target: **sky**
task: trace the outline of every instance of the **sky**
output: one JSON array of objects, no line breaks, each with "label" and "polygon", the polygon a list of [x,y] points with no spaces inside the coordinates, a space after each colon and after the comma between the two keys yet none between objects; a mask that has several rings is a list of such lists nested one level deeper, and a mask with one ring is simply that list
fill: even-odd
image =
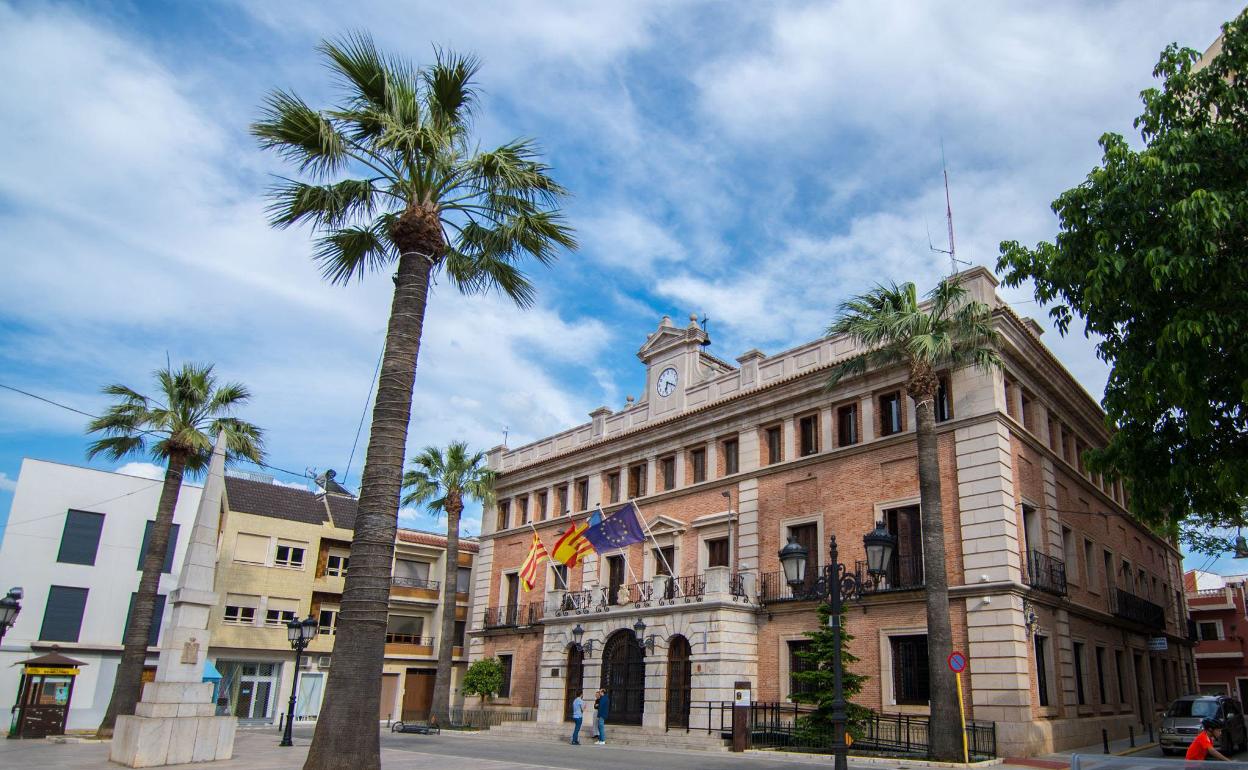
[{"label": "sky", "polygon": [[[358,486],[368,429],[355,441],[384,337],[391,283],[381,274],[346,287],[326,285],[311,260],[310,232],[267,227],[264,192],[288,167],[258,147],[246,130],[271,88],[293,89],[314,106],[328,107],[336,93],[313,48],[324,38],[363,30],[390,52],[423,65],[438,46],[479,55],[481,103],[475,127],[485,148],[523,136],[538,140],[557,179],[574,193],[565,208],[582,248],[530,273],[540,292],[535,307],[523,312],[496,296],[464,298],[442,284],[432,291],[417,375],[408,451],[461,438],[479,449],[523,443],[583,422],[600,405],[618,409],[642,387],[644,372],[634,353],[662,317],[707,316],[713,351],[729,361],[752,347],[773,353],[820,336],[840,302],[882,280],[913,281],[924,291],[949,270],[945,239],[942,152],[949,174],[958,256],[992,268],[1002,239],[1032,244],[1056,232],[1050,201],[1082,180],[1100,158],[1097,137],[1110,130],[1139,141],[1131,126],[1160,51],[1172,41],[1204,51],[1239,6],[1234,2],[867,3],[583,2],[199,2],[0,2],[0,280],[0,382],[94,414],[107,405],[99,387],[117,381],[143,391],[165,360],[211,362],[222,379],[246,383],[254,397],[241,415],[266,429],[268,459],[279,482],[305,484],[298,474],[332,468],[350,488]],[[122,463],[86,462],[84,416],[0,389],[0,523],[7,515],[23,456],[159,476],[145,457]],[[1099,400],[1108,370],[1077,329],[1043,337],[1075,377]],[[1048,319],[1023,286],[1001,292],[1023,314]],[[403,511],[403,525],[437,530],[440,522],[419,511]],[[1214,571],[1237,571],[1236,563],[1200,561]],[[479,509],[466,515],[466,532],[479,531]]]}]

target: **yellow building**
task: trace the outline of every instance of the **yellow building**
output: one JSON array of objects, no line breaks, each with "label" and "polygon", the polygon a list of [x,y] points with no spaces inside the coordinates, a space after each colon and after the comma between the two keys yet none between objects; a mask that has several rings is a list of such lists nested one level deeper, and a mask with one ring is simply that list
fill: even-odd
[{"label": "yellow building", "polygon": [[[297,719],[314,720],[319,712],[332,652],[355,517],[356,499],[330,480],[327,491],[312,492],[251,477],[226,477],[216,579],[219,603],[211,618],[212,644],[209,656],[222,676],[218,707],[249,722],[275,722],[282,716],[295,678],[293,654],[287,639],[286,622],[310,615],[318,620],[320,633],[306,651],[298,673]],[[445,556],[445,536],[401,529],[397,540],[380,719],[419,716],[422,709],[427,713],[432,687],[441,617],[440,590]],[[478,544],[470,538],[461,541],[457,618],[467,618],[471,570]],[[462,652],[463,623],[456,623],[454,691],[466,662]]]}]

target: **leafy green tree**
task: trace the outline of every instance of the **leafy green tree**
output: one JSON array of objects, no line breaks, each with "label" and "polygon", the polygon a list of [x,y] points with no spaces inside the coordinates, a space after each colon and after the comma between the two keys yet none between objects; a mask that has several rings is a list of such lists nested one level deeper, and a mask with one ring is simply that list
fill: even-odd
[{"label": "leafy green tree", "polygon": [[410,461],[410,468],[403,477],[403,487],[407,492],[403,499],[403,505],[420,505],[430,512],[438,515],[445,514],[447,525],[447,543],[444,576],[441,632],[439,640],[437,669],[430,712],[441,719],[449,714],[452,664],[452,640],[454,635],[460,524],[466,498],[488,506],[493,500],[494,471],[486,467],[486,458],[483,452],[470,453],[465,442],[458,441],[450,443],[445,451],[437,447],[427,447]]},{"label": "leafy green tree", "polygon": [[359,34],[321,43],[318,49],[340,87],[340,97],[327,109],[315,109],[293,93],[279,90],[268,95],[262,117],[250,128],[263,147],[273,150],[296,167],[303,180],[283,180],[273,191],[271,214],[275,228],[308,223],[319,236],[314,256],[327,280],[342,285],[376,272],[393,281],[394,288],[347,575],[335,645],[335,662],[305,768],[316,770],[343,767],[374,770],[380,765],[379,735],[375,722],[379,707],[391,565],[415,375],[430,282],[436,274],[462,294],[497,291],[525,308],[532,303],[535,289],[520,267],[525,259],[551,264],[560,248],[575,248],[575,239],[556,206],[566,192],[551,176],[532,141],[516,140],[487,151],[480,150],[471,124],[478,97],[473,82],[479,63],[472,57],[437,50],[434,64],[419,68],[378,51],[369,36]]},{"label": "leafy green tree", "polygon": [[165,465],[165,475],[157,509],[142,562],[140,582],[123,640],[124,648],[105,715],[97,731],[103,738],[111,735],[118,715],[133,715],[139,698],[160,577],[169,544],[174,513],[184,476],[201,474],[209,464],[216,436],[224,433],[228,460],[244,459],[259,463],[264,453],[261,429],[234,416],[235,411],[249,401],[250,393],[242,383],[218,383],[211,365],[186,363],[176,370],[167,366],[154,372],[158,395],[152,398],[122,384],[107,385],[102,392],[117,399],[103,414],[89,423],[87,433],[102,436],[89,445],[87,457],[103,456],[114,461],[133,456],[146,456]]},{"label": "leafy green tree", "polygon": [[852,665],[860,660],[850,652],[849,645],[854,637],[848,631],[844,609],[841,616],[841,645],[837,643],[829,623],[831,608],[826,602],[818,608],[819,628],[804,634],[811,640],[810,648],[797,652],[798,658],[811,665],[811,669],[792,673],[792,679],[804,685],[803,691],[790,695],[794,702],[813,704],[816,710],[803,718],[803,725],[810,728],[810,736],[818,740],[830,737],[827,731],[832,725],[832,704],[834,697],[834,679],[833,666],[838,654],[842,663],[842,687],[847,706],[847,730],[856,739],[864,737],[866,723],[873,712],[868,708],[852,702],[853,697],[859,695],[868,677],[852,672]]},{"label": "leafy green tree", "polygon": [[921,511],[930,687],[930,751],[937,760],[955,761],[961,756],[960,719],[954,677],[945,664],[952,647],[939,457],[934,408],[939,386],[938,372],[971,366],[988,371],[1001,365],[996,349],[999,339],[989,306],[970,299],[956,278],[941,281],[920,305],[914,283],[884,285],[842,304],[837,318],[827,331],[829,335],[847,335],[867,351],[833,368],[829,381],[829,389],[847,376],[902,367],[907,371],[906,391],[915,404],[917,455]]},{"label": "leafy green tree", "polygon": [[487,698],[493,697],[501,691],[503,683],[503,668],[501,662],[497,658],[491,657],[473,662],[468,668],[465,674],[462,686],[462,690],[465,695]]},{"label": "leafy green tree", "polygon": [[1002,242],[997,268],[1010,287],[1032,280],[1037,301],[1053,304],[1049,313],[1063,335],[1078,316],[1097,341],[1097,355],[1112,366],[1102,403],[1113,435],[1106,448],[1086,453],[1090,469],[1123,479],[1132,512],[1163,533],[1175,534],[1183,521],[1187,542],[1210,553],[1225,550],[1225,540],[1207,537],[1209,528],[1241,525],[1248,486],[1248,216],[1248,77],[1248,15],[1224,25],[1221,53],[1202,61],[1197,51],[1172,44],[1163,52],[1153,73],[1163,84],[1142,92],[1143,113],[1134,121],[1145,146],[1134,150],[1120,134],[1101,136],[1102,160],[1079,185],[1065,192],[1051,205],[1060,223],[1056,239],[1028,248],[1013,241]]}]

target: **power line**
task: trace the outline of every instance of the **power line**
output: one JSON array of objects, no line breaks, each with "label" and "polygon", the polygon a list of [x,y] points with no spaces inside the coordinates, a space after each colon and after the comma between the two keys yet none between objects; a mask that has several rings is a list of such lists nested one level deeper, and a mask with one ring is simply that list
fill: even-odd
[{"label": "power line", "polygon": [[363,407],[347,465],[343,475],[343,483],[345,484],[349,479],[349,474],[362,430],[367,414],[369,405],[372,401],[374,392],[385,350],[385,342],[383,341],[382,351],[379,355],[372,380],[370,382],[369,390]]},{"label": "power line", "polygon": [[[154,486],[163,485],[164,479],[153,482],[143,487],[117,496],[82,506],[81,508],[89,509],[97,507],[113,501],[149,490]],[[59,511],[55,513],[16,521],[10,521],[5,524],[6,530],[11,527],[66,515],[66,511]]]}]

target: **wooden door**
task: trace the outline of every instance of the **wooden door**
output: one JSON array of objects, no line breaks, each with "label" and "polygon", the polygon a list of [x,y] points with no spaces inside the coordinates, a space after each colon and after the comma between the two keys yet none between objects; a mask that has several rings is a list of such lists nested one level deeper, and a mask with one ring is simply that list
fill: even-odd
[{"label": "wooden door", "polygon": [[601,688],[608,692],[610,697],[609,723],[638,725],[642,723],[645,695],[645,662],[641,646],[631,630],[623,629],[611,635],[604,646],[602,662]]},{"label": "wooden door", "polygon": [[572,721],[572,704],[576,697],[582,692],[584,671],[584,654],[582,648],[576,645],[568,647],[565,686],[565,702],[564,717],[565,721]]},{"label": "wooden door", "polygon": [[507,583],[506,586],[506,601],[504,625],[515,625],[517,622],[518,611],[519,581],[519,576],[515,573],[511,573],[506,576]]},{"label": "wooden door", "polygon": [[432,702],[432,695],[436,671],[432,669],[407,669],[403,700],[403,705],[401,717],[403,721],[423,721],[429,718]]},{"label": "wooden door", "polygon": [[789,533],[807,552],[807,562],[804,585],[804,589],[809,591],[822,576],[819,566],[821,549],[818,540],[818,531],[816,522],[789,527]]},{"label": "wooden door", "polygon": [[922,585],[922,532],[919,506],[911,506],[890,510],[886,512],[886,528],[898,538],[892,562],[888,567],[887,575],[890,587],[912,587]]},{"label": "wooden door", "polygon": [[397,695],[399,682],[399,674],[383,674],[382,678],[381,697],[380,702],[379,719],[388,721],[394,718],[395,703]]},{"label": "wooden door", "polygon": [[668,658],[667,706],[666,723],[667,727],[688,729],[691,698],[691,648],[686,638],[682,636],[674,636],[669,643]]},{"label": "wooden door", "polygon": [[608,604],[615,605],[619,603],[619,592],[624,583],[625,564],[623,555],[608,556]]}]

